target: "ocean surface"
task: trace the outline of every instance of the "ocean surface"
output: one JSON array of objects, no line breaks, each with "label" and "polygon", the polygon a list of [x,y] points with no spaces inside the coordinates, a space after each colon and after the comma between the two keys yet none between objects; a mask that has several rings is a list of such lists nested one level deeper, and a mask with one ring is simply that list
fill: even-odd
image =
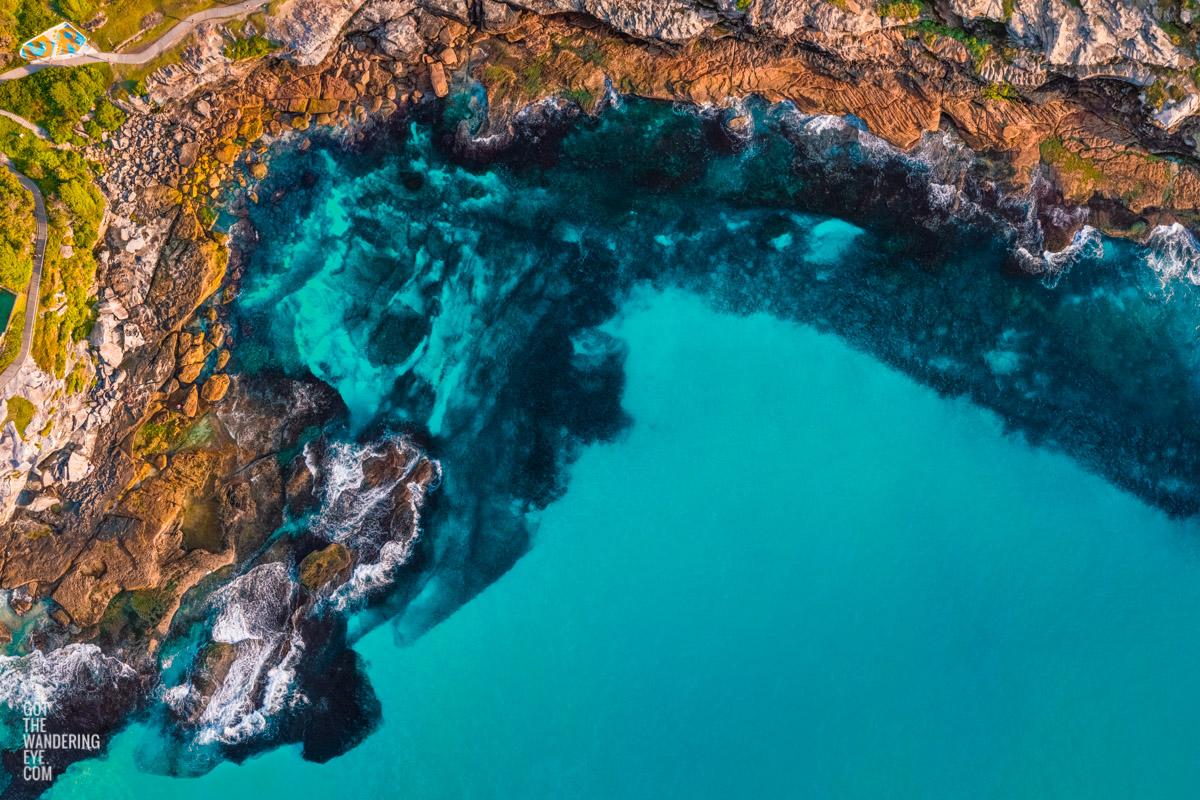
[{"label": "ocean surface", "polygon": [[[948,139],[929,139],[916,155],[897,155],[849,121],[807,117],[782,107],[750,106],[752,136],[733,142],[701,115],[633,102],[500,162],[472,168],[445,156],[434,127],[413,126],[380,150],[280,152],[250,221],[259,234],[236,305],[235,368],[247,374],[318,378],[336,388],[347,408],[321,432],[348,476],[364,443],[386,435],[411,435],[442,467],[413,563],[393,570],[388,598],[350,609],[348,643],[365,658],[383,720],[356,748],[318,765],[287,744],[237,764],[195,758],[186,738],[169,742],[152,716],[123,731],[105,757],[72,766],[49,798],[542,797],[1194,797],[1200,790],[1200,525],[1196,521],[1200,408],[1194,242],[1168,230],[1151,250],[1084,235],[1051,273],[1031,277],[1007,259],[1015,244],[977,226],[915,224],[939,207],[965,218],[986,200],[946,182],[970,160]],[[314,524],[351,543],[361,516],[328,506],[287,523],[278,537]]]},{"label": "ocean surface", "polygon": [[568,492],[545,511],[534,547],[509,573],[409,647],[398,646],[384,627],[358,642],[384,707],[384,725],[360,747],[325,765],[306,764],[291,747],[190,780],[146,775],[135,768],[141,728],[122,733],[108,758],[75,766],[50,794],[51,798],[540,797],[1188,797],[1200,786],[1200,636],[1200,541],[1196,525],[1176,523],[1068,461],[1007,436],[995,415],[937,394],[823,333],[766,317],[717,314],[694,296],[672,292],[635,296],[610,329],[630,346],[624,404],[634,423],[621,441],[592,447],[573,465]]}]

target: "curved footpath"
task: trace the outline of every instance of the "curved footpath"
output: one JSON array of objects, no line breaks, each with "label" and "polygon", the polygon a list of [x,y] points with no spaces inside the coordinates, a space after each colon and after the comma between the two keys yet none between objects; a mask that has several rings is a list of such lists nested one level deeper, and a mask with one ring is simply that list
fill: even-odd
[{"label": "curved footpath", "polygon": [[21,186],[33,194],[36,229],[33,254],[33,273],[26,292],[25,317],[19,353],[15,361],[0,374],[0,393],[21,369],[29,355],[32,342],[34,325],[37,317],[41,278],[48,237],[48,221],[43,196],[33,181],[16,170],[14,165],[7,155],[0,153],[0,163],[16,176]]},{"label": "curved footpath", "polygon": [[127,54],[98,52],[69,58],[46,59],[21,66],[0,74],[0,81],[15,79],[29,75],[48,67],[60,67],[84,65],[94,63],[139,64],[146,63],[164,52],[194,30],[199,23],[236,17],[268,4],[268,0],[245,0],[235,5],[215,7],[190,15],[139,52]]}]

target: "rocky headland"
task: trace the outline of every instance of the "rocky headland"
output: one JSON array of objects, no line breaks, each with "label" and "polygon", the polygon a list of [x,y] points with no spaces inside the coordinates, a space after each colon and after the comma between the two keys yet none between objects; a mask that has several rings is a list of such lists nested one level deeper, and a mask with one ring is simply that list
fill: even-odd
[{"label": "rocky headland", "polygon": [[[351,479],[314,429],[346,412],[335,392],[319,381],[229,374],[235,343],[229,310],[255,239],[244,209],[257,202],[276,147],[306,148],[317,130],[353,148],[421,113],[440,117],[462,159],[484,161],[628,96],[695,105],[736,138],[748,122],[740,103],[753,95],[812,114],[846,115],[900,152],[920,149],[931,135],[955,136],[976,154],[954,188],[985,199],[945,205],[917,222],[936,226],[949,216],[987,225],[1010,241],[1014,265],[1033,276],[1050,271],[1086,225],[1110,235],[1146,240],[1167,225],[1200,225],[1200,159],[1197,155],[1200,101],[1192,12],[1186,5],[1125,0],[941,0],[937,3],[755,0],[623,2],[616,0],[285,0],[266,17],[264,35],[280,47],[265,57],[233,61],[224,54],[232,35],[220,23],[201,24],[178,61],[147,78],[147,94],[123,101],[129,120],[85,155],[105,167],[96,179],[108,204],[98,257],[96,323],[71,355],[92,379],[82,392],[29,363],[5,393],[31,401],[37,411],[21,433],[11,421],[0,432],[0,590],[23,627],[0,629],[23,685],[12,692],[47,690],[58,660],[88,661],[91,676],[133,687],[112,695],[90,695],[96,731],[108,732],[144,701],[155,686],[154,660],[173,630],[198,622],[221,592],[241,592],[273,602],[269,635],[250,637],[217,624],[190,653],[191,689],[170,702],[179,729],[195,733],[273,704],[267,666],[310,657],[306,681],[340,674],[356,688],[357,666],[341,647],[345,632],[322,611],[345,601],[354,574],[400,563],[418,534],[420,506],[441,477],[438,466],[413,440],[382,437],[364,445]],[[330,515],[367,503],[382,539],[345,544],[315,536],[280,538],[274,532],[316,507],[323,497]],[[279,725],[282,740],[305,741],[301,711]],[[338,745],[306,740],[315,757],[329,757],[355,737],[347,733]],[[345,700],[370,717],[369,691]],[[212,225],[221,212],[235,220],[224,235]],[[235,755],[253,752],[252,743],[232,746]],[[252,680],[225,681],[233,669]]]}]

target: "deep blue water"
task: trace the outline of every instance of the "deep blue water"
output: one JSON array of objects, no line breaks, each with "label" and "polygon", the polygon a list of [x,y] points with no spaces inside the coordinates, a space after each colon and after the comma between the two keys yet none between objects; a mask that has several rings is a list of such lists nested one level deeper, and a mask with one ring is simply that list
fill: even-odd
[{"label": "deep blue water", "polygon": [[[448,160],[430,129],[415,126],[386,147],[354,155],[331,148],[277,156],[266,201],[249,214],[261,237],[237,303],[237,368],[256,375],[316,376],[336,388],[348,410],[325,429],[341,470],[365,440],[405,432],[442,463],[443,484],[431,498],[415,557],[349,626],[383,710],[381,727],[345,755],[317,766],[291,745],[187,781],[142,773],[210,767],[185,739],[167,747],[153,721],[123,732],[107,759],[75,765],[50,797],[96,796],[727,797],[1193,796],[1200,787],[1200,645],[1192,634],[1200,607],[1196,529],[1196,291],[1181,269],[1132,246],[1096,240],[1060,274],[1035,278],[1017,270],[994,229],[928,222],[962,156],[943,141],[916,158],[890,154],[851,127],[771,108],[753,108],[755,138],[735,143],[689,112],[636,104],[483,169]],[[989,202],[964,190],[953,203]]]}]

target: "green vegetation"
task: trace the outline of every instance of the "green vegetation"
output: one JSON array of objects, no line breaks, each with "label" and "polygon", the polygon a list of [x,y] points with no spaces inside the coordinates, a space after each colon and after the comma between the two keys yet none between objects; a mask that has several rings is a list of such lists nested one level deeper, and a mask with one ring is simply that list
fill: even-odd
[{"label": "green vegetation", "polygon": [[173,606],[177,585],[175,581],[171,581],[163,588],[136,590],[123,590],[113,598],[99,623],[102,632],[109,635],[122,628],[144,635],[154,630],[164,619]]},{"label": "green vegetation", "polygon": [[976,67],[983,63],[992,53],[993,45],[960,29],[929,20],[924,20],[912,24],[908,29],[923,36],[927,45],[932,45],[937,36],[948,37],[960,42],[965,46]]},{"label": "green vegetation", "polygon": [[1013,101],[1018,99],[1018,95],[1010,83],[1006,82],[988,84],[981,89],[981,94],[985,99],[993,101]]},{"label": "green vegetation", "polygon": [[1166,101],[1165,83],[1161,77],[1155,79],[1155,81],[1144,89],[1144,98],[1146,105],[1156,111],[1161,110]]},{"label": "green vegetation", "polygon": [[310,590],[316,591],[331,581],[341,572],[350,566],[351,562],[350,554],[346,547],[338,543],[333,543],[324,549],[310,553],[300,562],[298,569],[298,576],[300,583]]},{"label": "green vegetation", "polygon": [[1106,181],[1106,176],[1093,160],[1066,148],[1060,139],[1055,138],[1044,141],[1040,146],[1040,154],[1043,161],[1053,166],[1062,172],[1076,175],[1082,181],[1090,185],[1093,190]]},{"label": "green vegetation", "polygon": [[56,0],[57,7],[65,17],[80,24],[89,20],[94,16],[97,10],[97,3],[93,0]]},{"label": "green vegetation", "polygon": [[15,22],[13,46],[16,46],[40,32],[59,23],[61,19],[51,8],[47,0],[7,0],[0,9],[0,15]]},{"label": "green vegetation", "polygon": [[1169,82],[1162,77],[1157,77],[1153,82],[1143,90],[1146,105],[1156,111],[1160,111],[1166,103],[1168,99],[1176,103],[1181,102],[1187,95],[1186,89],[1177,83]]},{"label": "green vegetation", "polygon": [[91,384],[92,379],[85,361],[79,361],[74,367],[67,379],[66,386],[66,392],[69,394],[77,394]]},{"label": "green vegetation", "polygon": [[[54,297],[60,292],[67,298],[64,307],[58,312],[44,311],[36,320],[32,354],[39,368],[65,378],[67,353],[72,342],[81,339],[94,312],[89,302],[89,289],[93,281],[96,266],[92,253],[103,212],[103,199],[92,182],[92,165],[76,152],[52,148],[7,119],[0,118],[0,149],[12,158],[18,170],[32,179],[39,187],[46,201],[49,223],[49,235],[42,275],[40,305],[44,309],[52,306]],[[59,250],[62,244],[72,244],[73,255],[63,256]]]},{"label": "green vegetation", "polygon": [[240,38],[225,47],[225,55],[232,60],[241,60],[261,57],[277,49],[279,47],[263,36],[256,35],[248,38]]},{"label": "green vegetation", "polygon": [[741,11],[747,10],[752,4],[754,0],[736,0],[736,8]]},{"label": "green vegetation", "polygon": [[121,109],[106,99],[101,99],[97,102],[94,114],[94,118],[105,131],[113,131],[120,127],[126,120],[126,115]]},{"label": "green vegetation", "polygon": [[184,41],[165,51],[146,63],[133,65],[123,64],[113,65],[113,71],[119,87],[130,95],[140,96],[147,93],[146,79],[153,73],[164,66],[181,63],[183,51],[189,43],[189,39],[185,37]]},{"label": "green vegetation", "polygon": [[920,16],[922,9],[922,5],[918,2],[913,2],[905,0],[895,0],[892,2],[887,2],[880,4],[877,8],[878,15],[883,18],[905,20],[915,19]]},{"label": "green vegetation", "polygon": [[126,116],[122,110],[110,101],[102,98],[97,103],[92,118],[83,123],[84,130],[91,139],[102,140],[104,132],[113,132],[124,123]]},{"label": "green vegetation", "polygon": [[33,403],[23,397],[12,397],[7,400],[7,414],[4,420],[0,425],[6,425],[9,421],[13,422],[19,434],[24,438],[26,430],[36,410]]},{"label": "green vegetation", "polygon": [[169,410],[157,414],[149,421],[145,422],[134,436],[133,447],[134,453],[139,455],[165,452],[173,449],[180,444],[187,432],[188,420],[184,417]]},{"label": "green vegetation", "polygon": [[548,61],[548,55],[542,55],[531,61],[520,66],[520,79],[521,87],[526,95],[535,97],[541,94],[543,86],[542,79],[542,71],[544,66]]},{"label": "green vegetation", "polygon": [[507,85],[511,83],[515,80],[515,75],[511,69],[499,65],[493,64],[484,68],[483,73],[484,80],[489,83],[502,85]]},{"label": "green vegetation", "polygon": [[[111,51],[128,42],[125,49],[134,49],[134,43],[153,40],[177,24],[179,20],[196,12],[217,5],[213,0],[113,0],[104,5],[103,9],[107,19],[103,26],[87,35],[98,49]],[[147,16],[156,12],[163,14],[159,23],[143,28]]]},{"label": "green vegetation", "polygon": [[595,101],[595,97],[594,93],[586,89],[579,89],[577,90],[569,90],[564,93],[566,97],[574,101],[586,110],[591,109]]},{"label": "green vegetation", "polygon": [[87,65],[67,68],[46,69],[20,79],[0,83],[0,107],[13,112],[45,128],[56,141],[68,141],[72,136],[72,130],[79,122],[82,116],[92,109],[111,83],[111,70],[105,65]]},{"label": "green vegetation", "polygon": [[32,274],[32,239],[34,232],[33,199],[29,192],[22,188],[14,175],[6,169],[0,169],[0,218],[5,222],[0,228],[0,285],[19,294],[25,290]]}]

